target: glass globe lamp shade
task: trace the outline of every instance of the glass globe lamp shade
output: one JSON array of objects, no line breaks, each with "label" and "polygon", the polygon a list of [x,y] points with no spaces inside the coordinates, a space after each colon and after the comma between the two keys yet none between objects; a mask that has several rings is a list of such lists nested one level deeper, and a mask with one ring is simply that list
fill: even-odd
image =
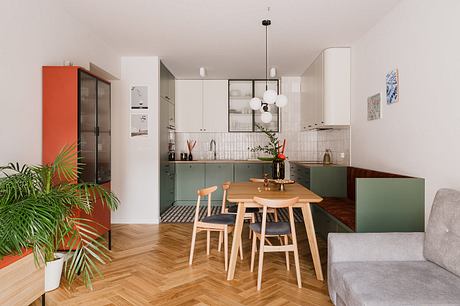
[{"label": "glass globe lamp shade", "polygon": [[264,92],[263,98],[264,102],[268,103],[269,104],[274,104],[276,102],[277,96],[277,92],[275,90],[269,89]]},{"label": "glass globe lamp shade", "polygon": [[277,107],[281,108],[287,105],[288,101],[287,97],[284,95],[278,95],[276,101],[276,103],[275,101]]},{"label": "glass globe lamp shade", "polygon": [[259,98],[255,97],[250,100],[250,105],[251,109],[256,110],[260,109],[261,107],[261,100]]},{"label": "glass globe lamp shade", "polygon": [[261,120],[263,123],[267,123],[271,122],[272,118],[272,114],[269,112],[264,112],[261,116]]}]

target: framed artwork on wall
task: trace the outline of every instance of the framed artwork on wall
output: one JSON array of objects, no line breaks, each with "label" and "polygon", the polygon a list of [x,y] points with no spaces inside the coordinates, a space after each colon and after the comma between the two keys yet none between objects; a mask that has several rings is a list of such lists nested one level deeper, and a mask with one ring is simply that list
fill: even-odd
[{"label": "framed artwork on wall", "polygon": [[130,133],[131,137],[144,136],[148,136],[148,114],[131,114],[131,131]]},{"label": "framed artwork on wall", "polygon": [[131,89],[131,109],[148,109],[148,92],[149,94],[148,86],[132,86]]},{"label": "framed artwork on wall", "polygon": [[399,74],[398,69],[394,69],[386,74],[386,100],[388,105],[393,104],[397,102],[399,102]]},{"label": "framed artwork on wall", "polygon": [[381,93],[379,93],[374,95],[367,98],[367,119],[368,121],[380,119],[382,116],[381,97]]}]

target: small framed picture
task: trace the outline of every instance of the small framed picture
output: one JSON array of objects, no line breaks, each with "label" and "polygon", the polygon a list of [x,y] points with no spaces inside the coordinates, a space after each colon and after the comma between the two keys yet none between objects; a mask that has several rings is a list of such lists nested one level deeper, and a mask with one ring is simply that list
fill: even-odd
[{"label": "small framed picture", "polygon": [[382,117],[381,100],[381,94],[379,93],[374,95],[367,98],[367,119],[368,121],[380,119]]},{"label": "small framed picture", "polygon": [[131,114],[131,131],[130,133],[131,137],[146,136],[148,135],[148,114]]},{"label": "small framed picture", "polygon": [[386,100],[388,105],[390,105],[399,102],[399,74],[398,69],[394,69],[386,74]]},{"label": "small framed picture", "polygon": [[148,86],[131,86],[131,109],[148,109],[148,106],[149,90]]}]

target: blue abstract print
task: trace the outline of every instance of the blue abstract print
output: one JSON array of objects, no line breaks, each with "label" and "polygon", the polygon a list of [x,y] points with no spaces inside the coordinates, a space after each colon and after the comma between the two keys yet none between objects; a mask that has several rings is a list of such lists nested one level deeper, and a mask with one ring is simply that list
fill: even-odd
[{"label": "blue abstract print", "polygon": [[395,103],[399,101],[399,85],[398,70],[396,69],[386,74],[386,96],[387,104],[391,104]]}]

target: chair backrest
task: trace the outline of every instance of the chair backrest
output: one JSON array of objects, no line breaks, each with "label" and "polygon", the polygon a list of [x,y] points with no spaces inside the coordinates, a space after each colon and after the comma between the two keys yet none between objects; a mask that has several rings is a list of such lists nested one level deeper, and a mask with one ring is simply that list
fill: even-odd
[{"label": "chair backrest", "polygon": [[269,208],[282,208],[289,207],[295,204],[299,201],[299,197],[292,198],[288,199],[267,199],[258,197],[254,197],[253,200],[257,203]]},{"label": "chair backrest", "polygon": [[207,204],[207,216],[210,216],[212,211],[211,208],[211,203],[212,193],[216,191],[217,190],[217,186],[211,186],[213,187],[209,187],[197,190],[197,194],[198,196],[196,205],[195,218],[195,222],[197,222],[199,217],[200,204],[201,200],[202,197],[207,196],[208,199]]},{"label": "chair backrest", "polygon": [[221,213],[225,213],[227,200],[227,191],[230,187],[231,182],[227,181],[225,182],[224,182],[222,186],[223,192],[222,206]]},{"label": "chair backrest", "polygon": [[426,230],[424,246],[424,255],[426,259],[435,263],[460,277],[460,191],[449,189],[440,189],[437,193],[434,200]]},{"label": "chair backrest", "polygon": [[250,182],[259,183],[263,183],[264,181],[264,179],[254,178],[250,178],[249,180]]}]

